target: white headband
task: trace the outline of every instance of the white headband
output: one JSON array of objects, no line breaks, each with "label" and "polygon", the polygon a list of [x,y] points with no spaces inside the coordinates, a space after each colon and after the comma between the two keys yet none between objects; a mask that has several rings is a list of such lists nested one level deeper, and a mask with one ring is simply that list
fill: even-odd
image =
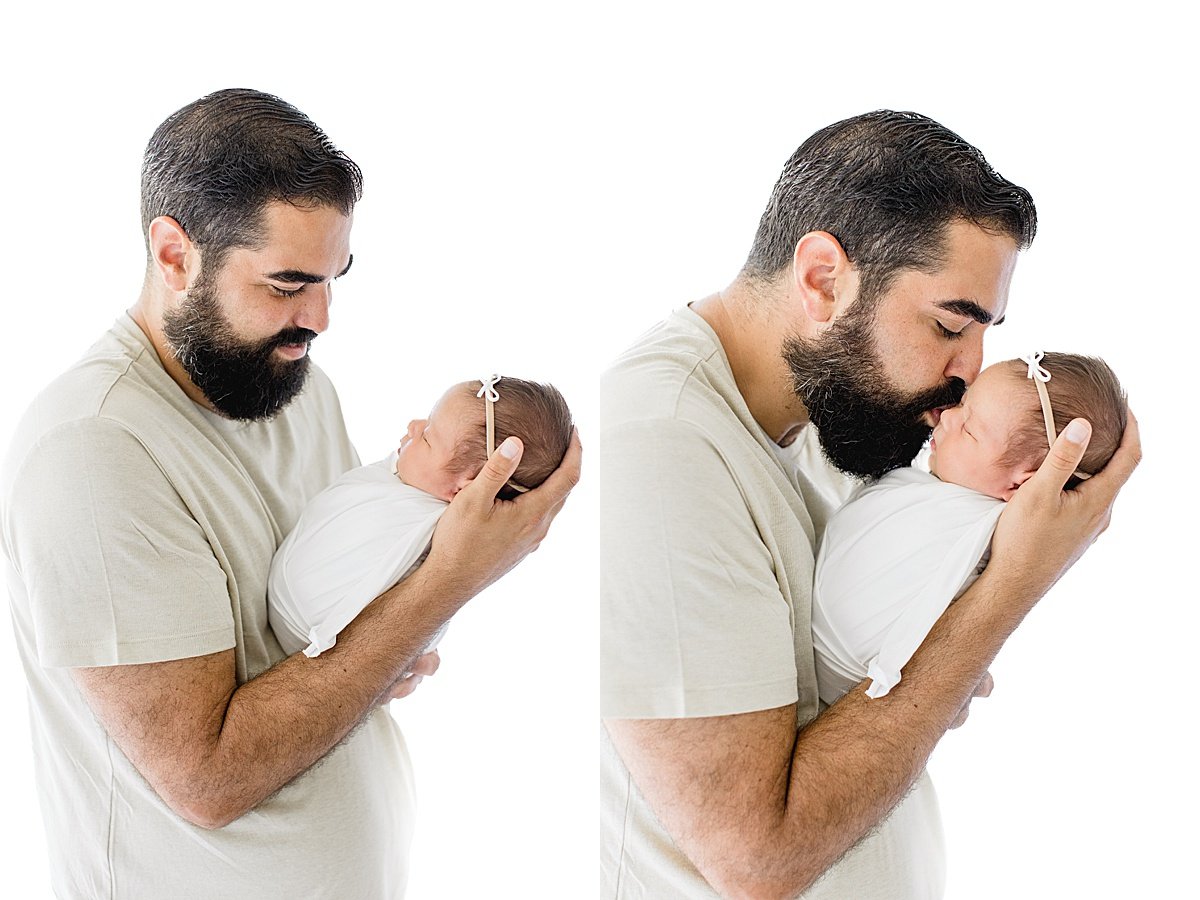
[{"label": "white headband", "polygon": [[[493,374],[481,380],[481,387],[476,396],[485,399],[486,441],[487,456],[489,459],[495,449],[494,404],[501,400],[495,386],[502,378],[497,374]],[[529,489],[510,479],[506,485],[519,493],[526,493]]]},{"label": "white headband", "polygon": [[[1049,394],[1046,385],[1051,379],[1051,373],[1042,366],[1041,362],[1045,355],[1044,351],[1038,350],[1019,358],[1028,365],[1027,376],[1035,384],[1039,397],[1049,446],[1052,447],[1057,437]],[[1090,474],[1076,470],[1073,476],[1084,480],[1091,478]]]}]

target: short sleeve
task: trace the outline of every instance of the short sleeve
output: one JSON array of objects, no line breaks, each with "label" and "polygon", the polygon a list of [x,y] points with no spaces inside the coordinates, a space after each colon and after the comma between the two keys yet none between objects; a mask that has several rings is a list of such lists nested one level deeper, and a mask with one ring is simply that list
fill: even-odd
[{"label": "short sleeve", "polygon": [[201,528],[148,450],[123,425],[94,417],[57,426],[32,446],[14,476],[6,513],[11,561],[27,593],[39,661],[46,666],[102,666],[153,662],[201,655],[231,648],[236,644],[227,580]]},{"label": "short sleeve", "polygon": [[792,613],[779,588],[771,559],[736,477],[715,442],[694,425],[671,419],[628,422],[604,432],[601,449],[600,600],[601,714],[610,718],[674,718],[725,715],[778,707],[797,701],[797,678]]}]

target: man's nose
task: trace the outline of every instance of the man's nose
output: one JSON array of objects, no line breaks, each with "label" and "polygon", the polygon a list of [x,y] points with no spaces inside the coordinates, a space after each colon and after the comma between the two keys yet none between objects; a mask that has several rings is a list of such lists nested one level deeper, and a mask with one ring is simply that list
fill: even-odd
[{"label": "man's nose", "polygon": [[318,334],[324,332],[329,326],[329,309],[332,299],[332,286],[328,284],[315,284],[302,293],[303,300],[294,317],[294,323],[296,327],[308,329]]},{"label": "man's nose", "polygon": [[983,356],[983,329],[971,329],[976,332],[969,337],[965,336],[960,344],[955,347],[955,353],[948,362],[944,372],[947,377],[956,377],[970,385],[978,375],[981,369]]}]

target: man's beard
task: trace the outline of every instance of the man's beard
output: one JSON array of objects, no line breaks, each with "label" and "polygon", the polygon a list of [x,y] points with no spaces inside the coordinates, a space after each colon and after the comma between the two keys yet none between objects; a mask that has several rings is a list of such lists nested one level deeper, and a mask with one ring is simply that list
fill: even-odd
[{"label": "man's beard", "polygon": [[164,334],[171,349],[191,380],[218,412],[231,419],[249,421],[272,418],[300,392],[306,380],[309,364],[308,354],[295,361],[284,361],[273,357],[274,350],[282,345],[308,343],[317,336],[315,332],[301,328],[290,328],[260,342],[244,342],[235,336],[231,324],[220,310],[214,285],[202,275],[188,293],[179,310],[164,314]]},{"label": "man's beard", "polygon": [[932,429],[923,421],[923,414],[934,408],[958,404],[966,390],[963,380],[954,377],[944,384],[911,396],[898,391],[889,384],[874,345],[871,314],[852,309],[817,339],[788,338],[781,351],[793,378],[793,389],[807,409],[811,421],[816,425],[823,453],[834,466],[852,476],[874,479],[911,462],[927,440]]}]

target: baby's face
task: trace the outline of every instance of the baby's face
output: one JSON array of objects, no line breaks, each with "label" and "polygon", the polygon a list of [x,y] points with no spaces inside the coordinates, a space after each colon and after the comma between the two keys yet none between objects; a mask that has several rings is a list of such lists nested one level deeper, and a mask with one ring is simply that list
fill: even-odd
[{"label": "baby's face", "polygon": [[1030,383],[1023,384],[995,365],[982,372],[968,390],[960,404],[943,411],[931,437],[930,469],[940,480],[964,486],[1003,500],[1008,500],[1019,486],[1033,472],[1027,465],[1001,466],[1001,460],[1021,419],[1028,414],[1030,398],[1020,396],[1021,389],[1026,387],[1031,394],[1036,388]]},{"label": "baby's face", "polygon": [[482,410],[462,385],[451,388],[441,397],[426,418],[411,421],[398,449],[397,473],[405,483],[448,501],[470,481],[470,477],[452,475],[449,468],[455,449],[473,424],[477,426]]}]

